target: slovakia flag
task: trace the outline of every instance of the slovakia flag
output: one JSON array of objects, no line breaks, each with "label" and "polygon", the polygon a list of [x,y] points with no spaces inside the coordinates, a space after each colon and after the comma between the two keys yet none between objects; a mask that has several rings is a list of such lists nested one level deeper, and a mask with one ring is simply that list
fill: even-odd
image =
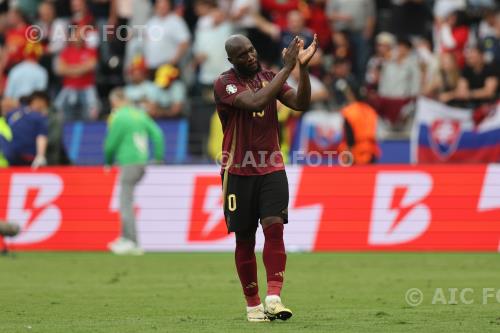
[{"label": "slovakia flag", "polygon": [[338,112],[333,113],[326,111],[312,111],[304,114],[299,134],[299,145],[298,150],[304,153],[319,153],[320,155],[335,152],[336,154],[343,137],[343,116]]},{"label": "slovakia flag", "polygon": [[474,122],[474,110],[451,107],[433,100],[421,97],[417,102],[417,109],[412,131],[411,145],[412,151],[412,162],[417,163],[487,163],[500,161],[500,104],[491,106],[479,124]]}]

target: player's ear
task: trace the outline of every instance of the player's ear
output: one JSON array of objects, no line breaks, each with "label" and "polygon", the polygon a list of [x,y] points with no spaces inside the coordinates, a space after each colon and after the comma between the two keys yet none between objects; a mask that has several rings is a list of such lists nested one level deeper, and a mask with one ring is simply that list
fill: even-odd
[{"label": "player's ear", "polygon": [[231,57],[228,57],[227,59],[232,65],[233,63]]}]

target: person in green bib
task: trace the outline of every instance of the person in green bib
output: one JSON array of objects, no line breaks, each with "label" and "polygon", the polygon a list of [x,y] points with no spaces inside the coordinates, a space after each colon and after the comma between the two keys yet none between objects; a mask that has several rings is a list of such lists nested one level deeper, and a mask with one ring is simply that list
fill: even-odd
[{"label": "person in green bib", "polygon": [[12,134],[11,130],[9,126],[5,120],[5,118],[0,115],[0,168],[5,168],[9,166],[9,164],[6,158],[5,157],[3,152],[7,145],[12,139]]},{"label": "person in green bib", "polygon": [[156,163],[162,163],[164,156],[164,136],[160,128],[147,113],[132,106],[126,98],[122,88],[116,88],[111,92],[109,97],[112,109],[108,124],[108,132],[105,140],[104,149],[106,168],[116,163],[120,168],[120,188],[119,201],[122,230],[121,236],[114,241],[108,244],[109,249],[116,254],[142,255],[143,253],[137,241],[133,201],[135,187],[144,176],[146,163],[148,165],[150,152],[149,141],[153,143],[153,155]]}]

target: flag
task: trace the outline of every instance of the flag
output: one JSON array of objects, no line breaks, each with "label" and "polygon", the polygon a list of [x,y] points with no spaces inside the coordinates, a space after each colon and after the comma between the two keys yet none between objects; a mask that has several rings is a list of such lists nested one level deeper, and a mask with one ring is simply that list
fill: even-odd
[{"label": "flag", "polygon": [[304,114],[299,131],[298,144],[297,150],[304,154],[313,153],[323,155],[333,154],[331,152],[337,152],[343,137],[343,116],[338,112],[333,113],[326,111],[312,111]]},{"label": "flag", "polygon": [[500,161],[500,103],[493,104],[485,111],[483,106],[481,110],[482,116],[479,123],[474,115],[476,110],[452,107],[420,96],[417,102],[416,114],[412,130],[411,145],[412,163],[488,163]]}]

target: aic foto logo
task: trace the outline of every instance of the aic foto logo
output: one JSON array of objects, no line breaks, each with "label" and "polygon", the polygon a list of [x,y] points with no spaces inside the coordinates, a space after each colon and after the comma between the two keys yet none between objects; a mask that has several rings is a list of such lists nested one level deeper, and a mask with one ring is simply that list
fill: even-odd
[{"label": "aic foto logo", "polygon": [[26,244],[39,242],[47,239],[54,235],[58,230],[61,223],[62,214],[58,206],[54,203],[59,197],[63,190],[63,183],[60,177],[54,174],[41,174],[12,174],[10,185],[10,190],[7,207],[6,219],[19,224],[22,231],[18,236],[7,241],[12,244]]}]

